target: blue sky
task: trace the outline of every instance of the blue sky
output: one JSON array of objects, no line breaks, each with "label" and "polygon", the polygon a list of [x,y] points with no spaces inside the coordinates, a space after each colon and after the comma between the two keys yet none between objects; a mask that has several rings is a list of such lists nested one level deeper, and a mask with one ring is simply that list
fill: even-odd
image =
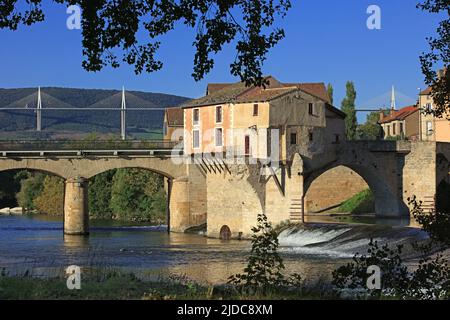
[{"label": "blue sky", "polygon": [[[335,105],[339,106],[345,94],[345,81],[350,80],[355,82],[358,95],[357,106],[373,108],[389,104],[388,92],[393,84],[398,91],[398,106],[409,104],[416,99],[418,87],[424,87],[418,56],[428,48],[425,38],[434,34],[439,17],[416,9],[415,5],[420,0],[343,0],[339,1],[323,0],[292,0],[293,6],[288,15],[281,23],[286,30],[286,38],[269,53],[264,69],[264,74],[270,74],[284,82],[331,82],[335,89]],[[195,82],[190,75],[192,71],[194,51],[192,47],[193,33],[182,26],[164,37],[159,56],[165,67],[157,73],[136,76],[132,67],[124,65],[118,69],[107,68],[97,73],[88,73],[81,68],[81,35],[79,30],[67,30],[66,25],[67,16],[64,5],[46,4],[47,21],[30,27],[22,27],[16,32],[0,30],[0,88],[51,86],[90,88],[120,89],[124,84],[127,89],[167,93],[191,97],[197,97],[203,95],[207,82],[220,82],[235,81],[228,71],[234,56],[234,48],[230,46],[216,56],[215,68],[203,81]],[[381,30],[370,30],[366,27],[367,9],[373,3],[381,8]]]}]

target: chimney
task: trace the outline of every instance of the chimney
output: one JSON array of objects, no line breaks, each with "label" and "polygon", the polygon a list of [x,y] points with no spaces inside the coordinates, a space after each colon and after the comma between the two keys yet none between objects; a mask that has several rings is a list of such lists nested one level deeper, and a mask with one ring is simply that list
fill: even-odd
[{"label": "chimney", "polygon": [[380,122],[384,120],[385,116],[384,111],[382,110],[380,110],[379,115],[379,120]]}]

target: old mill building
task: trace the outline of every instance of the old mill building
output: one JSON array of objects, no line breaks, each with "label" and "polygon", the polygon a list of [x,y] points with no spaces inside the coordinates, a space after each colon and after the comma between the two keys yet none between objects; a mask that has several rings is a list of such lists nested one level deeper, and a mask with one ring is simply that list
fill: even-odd
[{"label": "old mill building", "polygon": [[185,131],[184,144],[185,154],[231,153],[238,156],[250,156],[254,158],[265,158],[273,156],[273,152],[279,152],[278,158],[282,161],[289,159],[296,153],[307,156],[331,145],[339,143],[344,137],[344,121],[345,114],[331,105],[324,83],[283,83],[269,75],[266,87],[248,87],[242,82],[209,84],[205,96],[191,101],[181,106],[184,111],[184,127]]}]

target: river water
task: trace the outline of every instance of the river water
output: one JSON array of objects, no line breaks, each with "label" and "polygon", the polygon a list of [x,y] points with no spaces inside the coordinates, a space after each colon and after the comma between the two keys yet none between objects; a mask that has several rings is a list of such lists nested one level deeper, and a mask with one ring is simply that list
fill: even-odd
[{"label": "river water", "polygon": [[[46,276],[61,275],[68,265],[77,265],[83,267],[105,267],[130,271],[145,277],[156,277],[172,275],[182,275],[202,283],[224,283],[230,275],[242,272],[251,245],[249,241],[223,241],[216,239],[210,239],[199,235],[167,233],[163,227],[155,227],[106,221],[91,221],[90,237],[64,236],[62,220],[58,218],[42,216],[0,216],[0,268],[11,274],[30,274],[36,276]],[[306,279],[328,278],[336,267],[346,262],[356,252],[364,252],[370,237],[393,244],[404,243],[426,238],[425,234],[417,229],[404,227],[400,221],[396,226],[357,224],[314,223],[304,227],[296,227],[285,230],[280,235],[280,252],[284,259],[287,271],[299,273]]]}]

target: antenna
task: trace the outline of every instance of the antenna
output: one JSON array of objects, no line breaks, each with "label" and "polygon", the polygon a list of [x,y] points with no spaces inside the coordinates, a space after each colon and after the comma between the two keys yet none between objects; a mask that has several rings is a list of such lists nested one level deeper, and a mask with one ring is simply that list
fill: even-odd
[{"label": "antenna", "polygon": [[36,129],[39,133],[42,129],[42,108],[41,91],[39,86],[38,89],[38,97],[36,109],[37,109],[36,112],[37,117],[36,122]]},{"label": "antenna", "polygon": [[122,91],[121,110],[121,138],[122,140],[126,140],[126,105],[125,90],[123,86]]}]

